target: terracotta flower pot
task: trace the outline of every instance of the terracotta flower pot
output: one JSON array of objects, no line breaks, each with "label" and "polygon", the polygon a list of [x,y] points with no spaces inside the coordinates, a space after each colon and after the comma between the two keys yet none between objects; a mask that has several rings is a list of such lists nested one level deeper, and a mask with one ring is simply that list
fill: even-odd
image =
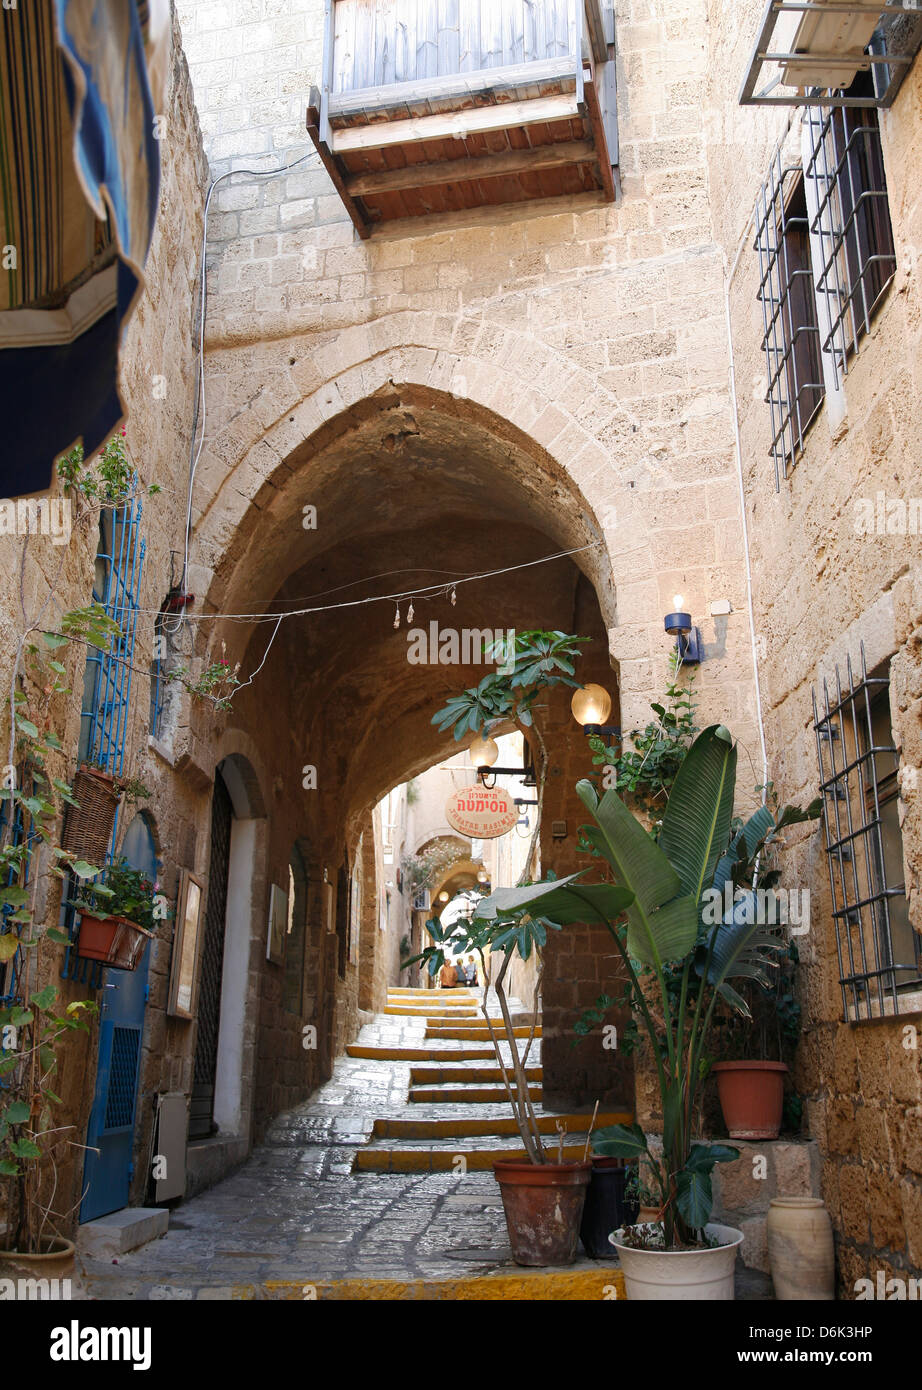
[{"label": "terracotta flower pot", "polygon": [[586,1192],[592,1169],[591,1162],[563,1164],[533,1164],[527,1161],[497,1160],[493,1166],[496,1179],[500,1186],[513,1258],[517,1264],[525,1266],[554,1266],[571,1264],[575,1259]]},{"label": "terracotta flower pot", "polygon": [[833,1236],[831,1222],[822,1200],[809,1197],[779,1197],[771,1200],[767,1221],[767,1242],[771,1272],[776,1298],[781,1301],[800,1301],[805,1300],[832,1301],[835,1296],[835,1269]]},{"label": "terracotta flower pot", "polygon": [[62,1279],[70,1277],[74,1268],[75,1247],[73,1242],[62,1237],[49,1237],[41,1243],[46,1247],[41,1253],[28,1254],[0,1249],[0,1277],[42,1279]]},{"label": "terracotta flower pot", "polygon": [[770,1140],[778,1138],[782,1122],[784,1077],[788,1069],[784,1063],[765,1061],[733,1061],[718,1063],[712,1068],[717,1077],[719,1099],[729,1135],[733,1139]]},{"label": "terracotta flower pot", "polygon": [[741,1230],[710,1222],[705,1228],[707,1235],[722,1242],[714,1248],[687,1251],[637,1250],[622,1244],[623,1230],[611,1232],[610,1242],[616,1248],[625,1278],[627,1300],[632,1301],[730,1301],[735,1299],[735,1268],[737,1251],[744,1238]]},{"label": "terracotta flower pot", "polygon": [[81,916],[77,948],[79,956],[103,962],[112,967],[127,970],[135,970],[139,964],[148,941],[153,938],[154,933],[125,918],[119,917],[100,918],[84,912]]}]

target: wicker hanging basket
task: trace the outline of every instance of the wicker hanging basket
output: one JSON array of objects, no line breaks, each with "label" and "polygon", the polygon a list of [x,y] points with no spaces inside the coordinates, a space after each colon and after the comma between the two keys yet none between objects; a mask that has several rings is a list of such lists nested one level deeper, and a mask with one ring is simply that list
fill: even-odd
[{"label": "wicker hanging basket", "polygon": [[73,780],[73,795],[79,806],[67,805],[62,836],[62,848],[98,867],[104,865],[111,839],[120,795],[116,790],[113,776],[97,768],[84,764],[77,771]]}]

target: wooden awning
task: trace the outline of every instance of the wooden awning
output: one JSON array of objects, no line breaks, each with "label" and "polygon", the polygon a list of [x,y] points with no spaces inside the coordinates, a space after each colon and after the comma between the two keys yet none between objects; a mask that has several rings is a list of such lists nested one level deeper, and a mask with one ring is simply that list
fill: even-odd
[{"label": "wooden awning", "polygon": [[376,7],[363,0],[327,0],[323,90],[312,89],[308,114],[308,131],[359,233],[365,238],[381,222],[594,191],[609,202],[619,195],[613,12],[599,0],[539,0],[527,7],[512,0],[464,0],[438,7],[424,0],[402,6],[406,19],[397,25],[392,7]]}]

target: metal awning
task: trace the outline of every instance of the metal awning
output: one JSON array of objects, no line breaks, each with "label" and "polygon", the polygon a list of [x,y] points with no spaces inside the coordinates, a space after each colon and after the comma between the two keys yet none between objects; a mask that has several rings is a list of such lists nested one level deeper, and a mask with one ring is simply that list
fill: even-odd
[{"label": "metal awning", "polygon": [[[740,105],[890,107],[922,43],[922,0],[892,0],[891,4],[873,0],[767,0],[766,8],[739,97]],[[844,94],[859,72],[871,72],[874,96],[848,96]]]}]

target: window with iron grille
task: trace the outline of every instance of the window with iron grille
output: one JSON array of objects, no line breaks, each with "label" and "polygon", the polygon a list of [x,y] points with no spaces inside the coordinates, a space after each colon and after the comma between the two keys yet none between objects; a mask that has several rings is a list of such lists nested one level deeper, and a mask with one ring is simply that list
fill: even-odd
[{"label": "window with iron grille", "polygon": [[784,166],[779,148],[773,158],[770,174],[759,195],[756,211],[756,242],[760,269],[759,296],[763,311],[763,347],[766,357],[768,380],[767,402],[771,409],[772,437],[770,451],[774,461],[776,490],[804,448],[804,438],[823,401],[825,395],[811,256],[810,233],[802,169],[798,165]]},{"label": "window with iron grille", "polygon": [[[879,113],[874,107],[812,107],[806,113],[812,154],[804,169],[814,187],[816,212],[811,228],[820,250],[816,289],[828,308],[829,329],[822,346],[832,361],[837,380],[847,372],[848,360],[856,352],[894,277],[896,260],[880,134]],[[862,73],[849,90],[850,96],[863,95],[870,76]]]},{"label": "window with iron grille", "polygon": [[833,691],[825,680],[820,703],[814,690],[813,705],[839,971],[846,1017],[857,1020],[884,1017],[918,1006],[906,998],[922,988],[922,936],[909,921],[898,810],[898,756],[891,730],[888,668],[868,676],[862,646],[860,675],[855,673],[848,657],[844,683],[837,667]]},{"label": "window with iron grille", "polygon": [[[92,597],[119,626],[119,633],[111,638],[107,649],[88,648],[84,678],[78,761],[89,761],[119,778],[124,770],[124,754],[128,733],[140,585],[147,544],[139,533],[143,502],[139,499],[118,508],[108,508],[101,510]],[[103,967],[97,962],[77,956],[75,943],[66,948],[60,976],[97,988]],[[65,894],[62,925],[75,942],[78,916],[66,900],[73,896],[71,881]],[[117,843],[118,825],[117,817],[111,844]]]}]

